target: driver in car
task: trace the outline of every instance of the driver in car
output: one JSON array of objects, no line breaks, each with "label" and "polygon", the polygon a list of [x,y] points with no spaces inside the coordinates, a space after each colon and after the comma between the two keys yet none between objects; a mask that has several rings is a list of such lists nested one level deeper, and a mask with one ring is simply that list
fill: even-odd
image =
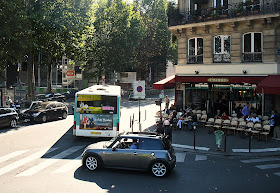
[{"label": "driver in car", "polygon": [[138,144],[137,139],[133,139],[133,143],[130,147],[130,149],[138,149]]}]

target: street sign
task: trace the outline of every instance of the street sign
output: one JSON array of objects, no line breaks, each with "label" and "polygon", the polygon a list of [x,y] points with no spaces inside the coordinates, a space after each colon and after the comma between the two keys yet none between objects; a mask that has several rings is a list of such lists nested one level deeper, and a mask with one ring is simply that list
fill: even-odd
[{"label": "street sign", "polygon": [[145,81],[135,81],[133,84],[133,91],[134,95],[133,98],[136,99],[144,99],[145,97]]}]

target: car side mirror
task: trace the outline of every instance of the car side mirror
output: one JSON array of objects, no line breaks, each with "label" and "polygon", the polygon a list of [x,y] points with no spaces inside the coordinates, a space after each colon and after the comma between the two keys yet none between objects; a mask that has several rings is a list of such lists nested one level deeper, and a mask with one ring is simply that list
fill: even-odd
[{"label": "car side mirror", "polygon": [[116,147],[114,147],[113,146],[112,151],[116,151]]}]

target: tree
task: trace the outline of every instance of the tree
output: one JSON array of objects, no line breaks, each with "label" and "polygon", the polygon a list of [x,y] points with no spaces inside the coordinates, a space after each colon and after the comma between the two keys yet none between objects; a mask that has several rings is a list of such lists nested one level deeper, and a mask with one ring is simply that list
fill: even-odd
[{"label": "tree", "polygon": [[139,42],[142,37],[141,19],[139,12],[135,12],[132,5],[130,5],[120,0],[98,0],[96,8],[94,12],[95,20],[94,25],[95,33],[87,39],[87,50],[88,52],[87,57],[88,61],[85,68],[95,70],[89,71],[87,70],[89,76],[97,76],[97,82],[99,82],[101,75],[105,74],[109,78],[112,71],[125,71],[128,69],[132,69],[135,62],[135,46],[139,45]]}]

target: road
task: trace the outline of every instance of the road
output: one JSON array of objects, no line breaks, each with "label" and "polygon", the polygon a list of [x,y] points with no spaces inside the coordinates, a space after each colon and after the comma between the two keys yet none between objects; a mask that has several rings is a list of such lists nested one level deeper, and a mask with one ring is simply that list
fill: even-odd
[{"label": "road", "polygon": [[[2,129],[0,135],[0,193],[29,192],[97,192],[128,193],[173,192],[177,193],[186,192],[226,192],[230,193],[243,192],[267,192],[274,193],[279,192],[279,188],[278,183],[280,179],[280,157],[229,157],[195,153],[187,152],[176,152],[177,158],[177,165],[174,170],[168,177],[160,179],[153,176],[146,172],[117,170],[113,169],[102,169],[98,171],[91,172],[81,166],[80,155],[85,147],[89,144],[108,139],[76,138],[72,134],[73,115],[69,115],[67,119],[54,121],[42,124],[22,124],[18,128],[13,130],[7,129]],[[142,128],[151,127],[154,123],[154,113],[160,108],[154,104],[155,98],[150,98],[141,102],[141,118]],[[129,130],[129,125],[130,116],[134,116],[138,120],[138,101],[122,100],[122,130]],[[136,120],[134,127],[135,130],[138,126]],[[146,121],[145,116],[144,110],[146,110]]]}]

